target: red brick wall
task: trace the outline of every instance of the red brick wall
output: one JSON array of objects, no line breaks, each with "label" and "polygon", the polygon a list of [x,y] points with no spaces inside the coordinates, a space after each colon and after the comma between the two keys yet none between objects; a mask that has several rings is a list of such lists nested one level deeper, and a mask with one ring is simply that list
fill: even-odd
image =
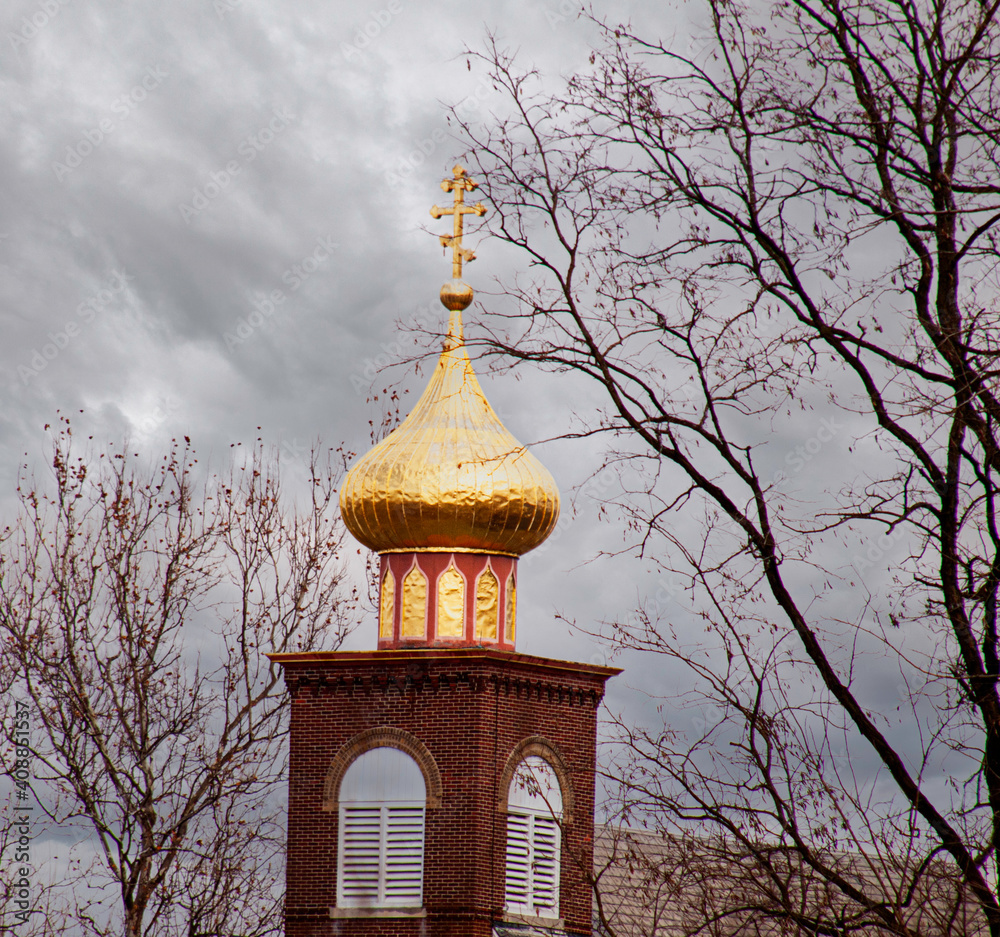
[{"label": "red brick wall", "polygon": [[[286,932],[289,937],[488,937],[492,921],[503,918],[506,820],[501,776],[515,747],[531,737],[543,737],[562,757],[572,789],[572,815],[564,822],[560,914],[567,930],[589,936],[591,929],[591,890],[585,876],[592,864],[596,715],[606,680],[616,669],[568,663],[482,648],[274,655],[283,666],[293,696],[290,745]],[[442,805],[426,810],[424,919],[329,917],[336,902],[337,810],[324,808],[324,787],[336,754],[359,733],[377,727],[396,727],[414,735],[430,751],[442,777]]]}]

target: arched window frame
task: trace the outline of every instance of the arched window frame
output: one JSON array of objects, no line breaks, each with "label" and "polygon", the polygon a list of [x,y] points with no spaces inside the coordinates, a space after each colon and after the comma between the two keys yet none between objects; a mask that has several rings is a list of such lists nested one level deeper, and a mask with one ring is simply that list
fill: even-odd
[{"label": "arched window frame", "polygon": [[[566,807],[572,808],[572,794],[562,760],[556,751],[541,739],[530,739],[520,744],[510,758],[503,774],[507,834],[505,872],[505,911],[511,914],[558,920],[561,883],[561,862],[562,830]],[[535,796],[524,796],[515,786],[524,767],[528,767],[530,775],[546,778]]]},{"label": "arched window frame", "polygon": [[[426,811],[440,805],[442,790],[440,773],[431,753],[414,735],[394,727],[382,727],[363,731],[343,747],[334,758],[327,775],[323,800],[323,810],[337,813],[338,827],[336,898],[338,913],[349,916],[370,911],[376,913],[408,913],[421,911],[423,902],[423,866]],[[342,802],[343,781],[359,758],[377,749],[395,749],[412,759],[423,780],[423,790],[412,800]],[[355,882],[351,883],[351,873],[345,869],[353,835],[356,845],[375,851],[377,858],[376,875],[372,877],[372,866],[355,874]],[[367,889],[358,887],[358,873],[363,878],[367,870]],[[397,873],[391,868],[395,862]]]}]

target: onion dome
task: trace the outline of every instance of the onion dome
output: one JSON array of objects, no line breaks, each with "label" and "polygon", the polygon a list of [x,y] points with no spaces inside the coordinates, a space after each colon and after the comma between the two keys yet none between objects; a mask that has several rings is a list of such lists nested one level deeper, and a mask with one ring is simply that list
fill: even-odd
[{"label": "onion dome", "polygon": [[472,300],[472,289],[456,279],[442,287],[442,301],[451,311],[448,335],[431,381],[405,421],[350,468],[340,492],[341,513],[348,528],[359,541],[378,553],[413,552],[464,552],[519,556],[540,544],[554,528],[559,512],[558,489],[550,473],[503,425],[485,397],[474,372],[463,341],[461,312]]}]

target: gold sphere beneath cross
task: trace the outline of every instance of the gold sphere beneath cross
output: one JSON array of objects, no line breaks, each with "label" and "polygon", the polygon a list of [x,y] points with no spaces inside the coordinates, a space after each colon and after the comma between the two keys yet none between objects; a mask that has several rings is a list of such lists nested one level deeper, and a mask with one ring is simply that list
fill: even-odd
[{"label": "gold sphere beneath cross", "polygon": [[454,278],[442,285],[440,293],[441,302],[449,310],[453,311],[466,309],[472,302],[474,295],[473,289],[465,282]]}]

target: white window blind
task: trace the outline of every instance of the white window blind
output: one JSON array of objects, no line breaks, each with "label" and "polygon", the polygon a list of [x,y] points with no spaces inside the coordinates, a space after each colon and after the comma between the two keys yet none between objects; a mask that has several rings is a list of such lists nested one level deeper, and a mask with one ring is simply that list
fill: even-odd
[{"label": "white window blind", "polygon": [[424,832],[424,804],[359,804],[341,805],[339,848],[341,870],[339,875],[337,905],[343,907],[419,907],[422,903]]},{"label": "white window blind", "polygon": [[508,910],[518,910],[525,914],[524,909],[528,907],[531,893],[531,816],[508,813],[507,823],[506,870],[506,890],[505,903]]},{"label": "white window blind", "polygon": [[560,829],[558,816],[561,812],[561,797],[557,780],[551,768],[540,758],[531,757],[518,767],[508,794],[505,906],[509,912],[540,917],[558,917],[560,877]]},{"label": "white window blind", "polygon": [[515,913],[545,917],[558,917],[560,836],[559,824],[553,817],[509,812],[507,820],[506,878],[505,901],[506,909]]},{"label": "white window blind", "polygon": [[340,790],[337,889],[337,905],[341,907],[421,907],[422,899],[425,813],[425,785],[419,768],[409,756],[396,749],[378,748],[362,754],[346,772]]},{"label": "white window blind", "polygon": [[378,905],[380,879],[382,826],[381,808],[377,806],[370,807],[352,805],[341,809],[339,854],[341,858],[342,872],[340,876],[337,903],[342,906]]},{"label": "white window blind", "polygon": [[531,818],[533,827],[531,877],[531,901],[536,913],[542,916],[558,916],[560,829],[556,820],[551,817],[536,815]]},{"label": "white window blind", "polygon": [[424,805],[409,806],[388,806],[383,808],[385,836],[385,867],[382,903],[387,905],[420,906],[422,902],[424,829]]}]

